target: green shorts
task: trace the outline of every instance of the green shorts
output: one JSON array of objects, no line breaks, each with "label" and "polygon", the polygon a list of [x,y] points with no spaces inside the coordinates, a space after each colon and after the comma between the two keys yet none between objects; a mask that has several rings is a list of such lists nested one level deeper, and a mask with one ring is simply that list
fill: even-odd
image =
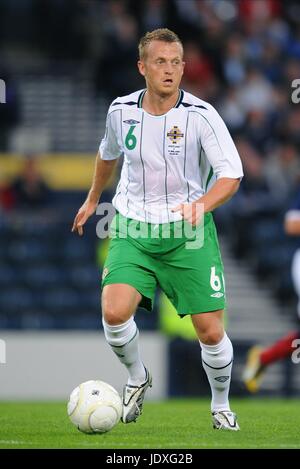
[{"label": "green shorts", "polygon": [[141,306],[151,311],[157,285],[163,290],[174,306],[180,316],[208,312],[225,308],[225,290],[222,259],[220,253],[215,225],[211,213],[206,213],[202,224],[194,228],[188,223],[183,221],[155,225],[126,218],[118,213],[113,219],[110,230],[110,242],[108,255],[103,269],[102,282],[102,287],[109,284],[124,283],[133,286],[142,296]]}]

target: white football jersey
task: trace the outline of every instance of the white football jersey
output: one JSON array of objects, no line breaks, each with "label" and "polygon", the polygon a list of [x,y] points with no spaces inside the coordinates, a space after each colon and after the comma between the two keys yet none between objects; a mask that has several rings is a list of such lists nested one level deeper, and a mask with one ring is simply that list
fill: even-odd
[{"label": "white football jersey", "polygon": [[180,90],[177,104],[164,115],[151,115],[142,108],[142,101],[146,90],[140,90],[127,96],[118,98],[112,102],[108,112],[105,136],[101,142],[99,152],[102,159],[111,160],[124,156],[121,175],[112,204],[125,217],[156,224],[177,221],[182,218],[179,212],[172,213],[171,209],[182,203],[190,203],[200,198],[211,186],[217,178],[225,177],[232,178],[241,178],[243,174],[241,161],[231,137],[221,117],[211,105],[187,92]]}]

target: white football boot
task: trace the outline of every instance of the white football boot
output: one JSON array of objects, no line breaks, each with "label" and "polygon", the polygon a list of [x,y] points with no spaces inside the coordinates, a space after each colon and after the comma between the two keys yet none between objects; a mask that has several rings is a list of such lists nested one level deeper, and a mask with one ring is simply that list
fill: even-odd
[{"label": "white football boot", "polygon": [[236,414],[230,411],[219,411],[217,412],[213,412],[212,414],[213,428],[216,429],[220,430],[222,429],[227,430],[236,431],[240,430],[237,420]]},{"label": "white football boot", "polygon": [[152,378],[150,372],[145,368],[146,375],[146,379],[144,383],[139,386],[135,386],[126,384],[123,390],[123,408],[122,415],[121,419],[123,423],[129,423],[135,421],[142,413],[143,403],[146,391],[148,387],[152,387]]}]

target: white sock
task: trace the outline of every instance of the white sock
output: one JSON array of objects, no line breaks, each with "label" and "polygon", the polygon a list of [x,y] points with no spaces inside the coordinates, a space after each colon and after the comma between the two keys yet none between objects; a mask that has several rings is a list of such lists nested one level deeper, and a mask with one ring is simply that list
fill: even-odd
[{"label": "white sock", "polygon": [[212,412],[224,410],[230,410],[230,407],[228,397],[230,385],[232,364],[233,360],[233,346],[225,331],[222,341],[215,345],[208,345],[204,344],[200,341],[202,360],[203,367],[207,375],[212,394],[211,407]]},{"label": "white sock", "polygon": [[133,317],[132,316],[129,320],[122,324],[118,325],[109,325],[102,319],[105,337],[108,343],[114,352],[118,357],[121,363],[125,365],[129,374],[128,384],[135,386],[139,385],[145,381],[145,368],[140,357],[139,346],[139,332]]}]

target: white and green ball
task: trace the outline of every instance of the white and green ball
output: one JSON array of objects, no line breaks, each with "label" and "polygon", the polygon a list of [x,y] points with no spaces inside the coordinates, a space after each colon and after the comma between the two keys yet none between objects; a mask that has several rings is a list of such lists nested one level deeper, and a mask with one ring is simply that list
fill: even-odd
[{"label": "white and green ball", "polygon": [[72,423],[81,431],[85,433],[104,433],[110,431],[120,420],[122,413],[122,403],[119,393],[109,384],[99,380],[90,380],[81,384],[73,390],[70,396],[67,408],[68,415]]}]

